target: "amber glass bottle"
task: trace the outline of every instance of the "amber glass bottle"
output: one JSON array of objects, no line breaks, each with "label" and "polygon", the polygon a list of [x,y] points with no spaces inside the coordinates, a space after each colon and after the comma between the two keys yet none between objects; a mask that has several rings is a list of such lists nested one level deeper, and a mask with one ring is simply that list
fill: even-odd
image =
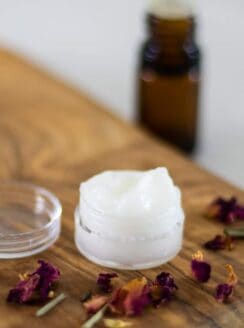
[{"label": "amber glass bottle", "polygon": [[142,124],[157,135],[167,140],[171,143],[190,153],[194,148],[196,139],[199,85],[200,78],[200,53],[194,39],[195,22],[193,17],[173,18],[163,18],[150,14],[146,17],[149,29],[149,37],[142,49],[139,76],[139,119]]}]

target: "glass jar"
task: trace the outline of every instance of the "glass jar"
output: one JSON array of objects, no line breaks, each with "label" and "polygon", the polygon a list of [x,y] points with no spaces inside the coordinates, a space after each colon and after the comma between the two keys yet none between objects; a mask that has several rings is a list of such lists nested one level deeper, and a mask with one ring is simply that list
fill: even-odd
[{"label": "glass jar", "polygon": [[[105,213],[89,204],[84,198],[80,198],[80,202],[75,211],[75,242],[78,249],[82,254],[93,262],[103,266],[119,269],[133,270],[144,269],[155,267],[167,262],[176,256],[181,249],[182,245],[184,221],[184,212],[180,206],[173,207],[162,213],[157,217],[153,218],[153,223],[149,218],[147,226],[144,222],[137,222],[137,225],[129,220],[119,220],[110,213]],[[179,198],[181,193],[177,188]]]},{"label": "glass jar", "polygon": [[154,14],[150,14],[146,17],[149,29],[149,35],[148,39],[143,46],[140,57],[139,84],[138,111],[138,118],[140,123],[158,136],[181,148],[184,151],[191,152],[194,148],[196,140],[198,106],[200,75],[200,52],[195,42],[195,21],[192,16],[182,17],[167,18],[158,17]]}]

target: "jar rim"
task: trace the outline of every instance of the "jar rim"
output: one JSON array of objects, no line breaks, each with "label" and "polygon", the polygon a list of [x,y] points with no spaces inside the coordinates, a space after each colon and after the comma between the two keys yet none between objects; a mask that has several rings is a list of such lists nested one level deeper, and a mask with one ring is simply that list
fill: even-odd
[{"label": "jar rim", "polygon": [[153,234],[153,233],[145,235],[146,234],[136,235],[127,235],[129,236],[122,235],[122,236],[115,233],[114,234],[106,233],[100,233],[102,232],[92,230],[88,227],[83,224],[82,218],[79,205],[76,206],[74,214],[76,223],[76,228],[77,230],[77,226],[86,231],[100,237],[101,239],[117,241],[124,242],[148,241],[150,241],[155,240],[153,241],[159,240],[170,233],[177,227],[184,224],[184,213],[181,207],[180,211],[177,213],[182,216],[182,218],[181,222],[177,221],[173,227],[173,228],[158,234]]}]

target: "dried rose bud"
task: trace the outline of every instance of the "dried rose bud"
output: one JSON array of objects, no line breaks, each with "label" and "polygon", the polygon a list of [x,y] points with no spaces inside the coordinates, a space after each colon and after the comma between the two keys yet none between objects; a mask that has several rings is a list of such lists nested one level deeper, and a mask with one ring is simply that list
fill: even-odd
[{"label": "dried rose bud", "polygon": [[170,301],[174,293],[178,288],[174,281],[174,279],[171,275],[170,273],[162,272],[156,278],[156,279],[150,287],[150,295],[154,306],[157,307],[162,303],[164,303]]},{"label": "dried rose bud", "polygon": [[157,284],[158,284],[163,287],[167,287],[173,289],[178,289],[178,288],[175,283],[174,280],[174,279],[171,274],[166,272],[163,272],[159,274],[156,278],[156,280]]},{"label": "dried rose bud", "polygon": [[221,303],[224,302],[228,301],[229,299],[233,294],[233,286],[226,283],[222,284],[219,284],[216,288],[216,292],[215,297],[217,301]]},{"label": "dried rose bud", "polygon": [[225,302],[229,301],[229,300],[233,294],[234,290],[234,286],[237,284],[238,280],[236,275],[234,271],[232,266],[228,264],[226,267],[228,274],[227,280],[226,283],[221,284],[217,285],[216,290],[215,297],[218,302]]},{"label": "dried rose bud", "polygon": [[97,279],[97,284],[103,292],[108,293],[110,293],[112,290],[112,286],[111,281],[114,277],[115,278],[119,276],[115,273],[100,273]]},{"label": "dried rose bud", "polygon": [[203,260],[203,255],[201,251],[199,251],[193,255],[192,258],[191,264],[191,268],[193,275],[198,282],[202,283],[206,283],[210,278],[211,272],[211,265]]},{"label": "dried rose bud", "polygon": [[232,250],[233,248],[233,238],[227,235],[225,236],[220,235],[216,235],[213,239],[205,243],[204,246],[207,249],[217,251],[217,250],[221,250],[225,249]]},{"label": "dried rose bud", "polygon": [[221,198],[217,198],[212,204],[211,203],[207,210],[207,216],[211,218],[215,218],[226,224],[230,224],[234,222],[237,219],[244,219],[244,206],[241,205],[237,203],[237,198],[233,197],[228,200],[220,197]]}]

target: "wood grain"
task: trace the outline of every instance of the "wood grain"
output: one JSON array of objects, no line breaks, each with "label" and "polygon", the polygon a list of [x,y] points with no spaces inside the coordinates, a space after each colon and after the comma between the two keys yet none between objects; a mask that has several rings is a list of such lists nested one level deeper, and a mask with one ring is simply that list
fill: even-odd
[{"label": "wood grain", "polygon": [[[78,187],[80,182],[103,170],[110,169],[147,169],[164,165],[168,167],[175,181],[183,190],[183,203],[186,213],[186,224],[183,250],[171,263],[152,270],[130,272],[124,271],[119,272],[121,282],[143,275],[151,279],[162,270],[171,272],[175,276],[179,289],[175,300],[159,309],[148,310],[142,317],[133,319],[134,327],[236,327],[244,327],[244,287],[242,279],[244,275],[244,243],[238,242],[233,252],[224,251],[220,253],[205,252],[205,256],[213,265],[213,273],[211,282],[201,286],[190,278],[189,265],[192,253],[201,247],[202,243],[223,230],[221,225],[203,218],[202,212],[207,204],[219,194],[229,196],[235,194],[244,202],[243,192],[206,172],[168,146],[153,139],[140,130],[117,119],[78,91],[58,81],[3,49],[0,53],[0,180],[11,179],[36,183],[52,190],[60,199],[63,205],[62,234],[55,246],[40,255],[25,259],[0,261],[0,328],[71,327],[80,327],[85,314],[79,301],[80,295],[89,288],[94,289],[96,275],[100,272],[106,270],[88,261],[77,252],[73,240],[74,229],[73,220],[73,212],[78,199]],[[35,261],[40,257],[52,262],[61,268],[62,278],[57,290],[68,293],[69,298],[43,318],[35,318],[36,305],[24,306],[7,304],[5,300],[8,290],[16,283],[18,272],[30,271],[35,265]],[[238,273],[240,280],[233,302],[226,305],[217,304],[212,295],[216,284],[225,280],[225,270],[223,266],[227,263],[232,263]]]}]

